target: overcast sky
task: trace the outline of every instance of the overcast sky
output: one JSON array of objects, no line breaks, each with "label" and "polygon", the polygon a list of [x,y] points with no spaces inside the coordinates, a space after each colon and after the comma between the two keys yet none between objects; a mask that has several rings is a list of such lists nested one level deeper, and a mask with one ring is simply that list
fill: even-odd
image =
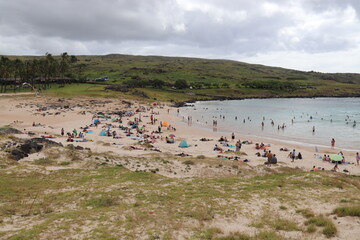
[{"label": "overcast sky", "polygon": [[84,54],[107,54],[112,53],[146,55],[181,56],[207,58],[228,59],[308,71],[337,72],[360,72],[360,0],[0,0],[0,54],[13,55],[42,55],[48,52],[55,54],[66,52],[77,55]]}]

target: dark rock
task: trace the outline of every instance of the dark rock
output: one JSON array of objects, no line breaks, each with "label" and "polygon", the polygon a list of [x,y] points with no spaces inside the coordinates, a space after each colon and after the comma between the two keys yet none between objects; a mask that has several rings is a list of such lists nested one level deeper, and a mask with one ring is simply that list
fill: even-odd
[{"label": "dark rock", "polygon": [[30,141],[43,144],[47,145],[58,146],[62,147],[63,146],[62,143],[59,143],[46,138],[33,138],[27,141]]},{"label": "dark rock", "polygon": [[18,134],[22,134],[22,132],[14,128],[8,127],[4,127],[6,128],[0,128],[0,135],[7,135]]},{"label": "dark rock", "polygon": [[72,144],[68,144],[67,147],[68,148],[73,150],[74,148],[75,150],[75,146]]},{"label": "dark rock", "polygon": [[76,146],[75,149],[78,150],[84,150],[84,147],[80,146]]},{"label": "dark rock", "polygon": [[20,150],[27,154],[28,154],[32,152],[38,152],[42,150],[43,146],[44,145],[41,145],[35,142],[32,142],[31,140],[24,143],[25,144],[20,145]]},{"label": "dark rock", "polygon": [[27,154],[22,151],[18,149],[13,149],[10,154],[11,154],[11,158],[17,161],[18,161],[23,158],[28,156],[28,154]]}]

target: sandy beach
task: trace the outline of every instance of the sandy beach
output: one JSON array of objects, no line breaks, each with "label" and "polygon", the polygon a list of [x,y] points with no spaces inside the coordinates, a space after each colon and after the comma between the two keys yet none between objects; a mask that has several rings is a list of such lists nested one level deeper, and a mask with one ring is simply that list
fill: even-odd
[{"label": "sandy beach", "polygon": [[[0,239],[4,239],[26,228],[30,229],[42,224],[51,224],[38,233],[39,239],[51,239],[57,234],[51,231],[62,226],[60,221],[45,220],[54,215],[63,221],[65,215],[75,213],[77,221],[67,227],[72,238],[105,239],[101,237],[94,237],[97,233],[97,224],[106,224],[115,227],[111,234],[118,236],[126,234],[132,237],[117,239],[218,239],[198,237],[198,231],[211,231],[213,235],[228,236],[245,233],[257,239],[327,239],[328,234],[334,239],[357,239],[359,232],[357,220],[350,216],[338,218],[333,211],[338,207],[355,204],[359,201],[356,195],[358,188],[357,178],[349,175],[360,175],[360,167],[355,165],[355,152],[342,151],[350,164],[339,164],[338,174],[330,170],[336,165],[314,157],[336,153],[342,149],[319,148],[317,153],[314,148],[257,138],[247,138],[236,132],[233,141],[230,133],[220,133],[183,122],[182,109],[172,108],[167,104],[149,104],[117,99],[90,99],[82,98],[72,99],[25,96],[0,96],[0,125],[17,129],[22,133],[4,136],[0,139],[3,150],[2,155],[14,152],[6,150],[23,141],[38,139],[55,143],[49,147],[44,143],[43,150],[31,152],[17,161],[9,158],[0,165],[5,180],[2,188],[9,188],[6,200],[0,206],[5,206],[0,223]],[[277,155],[278,163],[274,165],[264,165],[268,158],[256,156],[265,150],[255,148],[255,143],[264,143],[267,150]],[[34,182],[19,202],[10,199],[18,199],[24,190],[15,188],[24,177]],[[154,235],[167,234],[169,222],[177,228],[166,238],[149,238]],[[288,155],[291,150],[302,153],[303,159],[292,162]],[[320,220],[329,225],[330,233],[322,231],[324,224],[318,226],[307,222]],[[252,144],[242,144],[241,151],[235,152],[238,139]],[[118,224],[126,225],[135,221],[131,227],[119,230]],[[187,140],[188,148],[179,148],[181,140]],[[167,143],[166,138],[172,135],[175,143]],[[223,135],[230,141],[222,143],[218,141]],[[220,146],[223,151],[214,151],[214,145]],[[314,166],[319,169],[317,173],[311,172]],[[256,238],[262,234],[273,237]],[[88,215],[99,214],[91,220]],[[100,136],[102,132],[114,136]],[[159,229],[156,234],[148,231]],[[289,151],[279,151],[286,147]],[[64,137],[60,132],[64,128]],[[75,130],[77,136],[71,136]],[[40,187],[34,192],[33,187]],[[178,215],[182,220],[177,222]],[[16,190],[15,195],[10,194]]]},{"label": "sandy beach", "polygon": [[[200,155],[210,158],[218,159],[219,162],[233,161],[236,140],[253,142],[250,144],[242,144],[241,150],[242,154],[237,161],[245,161],[250,167],[263,166],[266,158],[257,156],[256,153],[263,153],[263,149],[255,149],[255,143],[264,143],[271,152],[277,156],[278,165],[272,165],[271,168],[287,166],[293,168],[299,168],[306,171],[312,170],[314,165],[317,169],[331,170],[335,164],[320,160],[323,155],[336,154],[342,151],[346,160],[349,164],[339,164],[339,173],[360,175],[360,166],[356,166],[355,152],[338,149],[324,148],[315,149],[311,147],[289,144],[272,140],[257,138],[247,138],[235,132],[235,140],[231,140],[231,134],[226,135],[202,128],[191,126],[184,122],[182,116],[182,109],[177,109],[165,104],[153,106],[149,104],[131,103],[122,100],[54,99],[43,97],[32,97],[20,96],[16,98],[0,97],[1,126],[9,125],[23,132],[22,138],[28,137],[26,133],[31,132],[39,136],[52,136],[51,140],[61,143],[65,146],[69,144],[79,145],[99,153],[111,151],[118,155],[127,156],[140,156],[155,152],[160,152],[175,156],[182,153],[195,157]],[[146,135],[158,130],[159,122],[167,122],[169,127],[162,127],[160,134],[153,134],[152,149],[137,146],[137,142],[143,140],[142,135],[133,133],[128,137],[118,127],[119,125],[128,126],[128,121],[134,121],[134,118],[141,118],[140,126],[144,126]],[[78,132],[86,126],[90,126],[96,114],[114,112],[123,110],[133,113],[122,118],[122,123],[111,121],[116,116],[106,114],[109,118],[98,118],[102,122],[97,126],[88,127],[89,133],[84,133],[84,138],[74,138],[75,142],[67,142],[68,137],[59,135],[63,127],[66,133],[71,133],[75,128]],[[110,132],[115,131],[121,135],[119,139],[98,135],[107,124],[111,124]],[[297,153],[301,152],[303,159],[292,162],[288,155],[294,148]],[[172,134],[176,136],[173,144],[166,143],[165,137]],[[229,147],[220,144],[218,140],[223,135],[227,138]],[[188,148],[177,147],[183,139],[189,144]],[[222,147],[223,152],[213,151],[215,144]],[[151,124],[150,115],[157,119],[156,124]],[[289,151],[280,151],[281,148],[287,148]],[[202,137],[210,141],[199,141]],[[87,142],[79,141],[86,138]],[[136,146],[135,150],[130,148]]]}]

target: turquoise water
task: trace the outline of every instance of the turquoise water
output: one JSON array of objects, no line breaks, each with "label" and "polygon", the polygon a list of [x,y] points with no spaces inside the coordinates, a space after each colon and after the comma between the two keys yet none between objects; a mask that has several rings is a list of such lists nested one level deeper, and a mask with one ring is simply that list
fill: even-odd
[{"label": "turquoise water", "polygon": [[[215,131],[228,132],[234,132],[241,135],[256,136],[299,143],[304,145],[319,146],[330,146],[330,142],[333,137],[336,141],[336,147],[341,149],[360,150],[360,98],[291,98],[289,99],[256,99],[221,101],[207,101],[194,103],[192,107],[186,107],[181,109],[181,113],[186,121],[188,116],[192,117],[193,126],[201,126],[210,128]],[[213,121],[217,121],[217,128],[213,128]],[[278,129],[278,125],[287,127]],[[262,128],[262,121],[264,125]]]}]

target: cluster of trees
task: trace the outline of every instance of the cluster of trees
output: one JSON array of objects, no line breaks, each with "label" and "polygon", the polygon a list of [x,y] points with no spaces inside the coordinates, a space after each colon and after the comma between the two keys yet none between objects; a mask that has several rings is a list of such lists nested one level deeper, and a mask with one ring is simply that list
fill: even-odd
[{"label": "cluster of trees", "polygon": [[65,52],[55,58],[52,54],[48,53],[42,58],[35,58],[30,60],[10,59],[5,56],[1,56],[0,61],[0,83],[1,85],[0,92],[6,92],[8,86],[13,86],[14,92],[22,83],[30,83],[33,87],[46,89],[50,83],[57,83],[62,86],[67,83],[71,82],[77,78],[80,79],[83,71],[83,64],[76,64],[78,60],[76,57]]},{"label": "cluster of trees", "polygon": [[138,77],[133,77],[132,79],[124,82],[124,86],[125,85],[130,88],[143,88],[147,87],[158,88],[163,88],[164,86],[168,86],[168,83],[158,79],[152,80],[145,79]]},{"label": "cluster of trees", "polygon": [[187,80],[181,80],[183,79],[176,80],[174,84],[169,83],[162,80],[157,79],[153,80],[149,79],[145,79],[137,76],[135,76],[131,78],[133,79],[124,82],[124,85],[130,88],[141,88],[150,87],[159,89],[165,87],[171,87],[173,86],[178,89],[182,89],[189,88],[189,86],[186,81]]},{"label": "cluster of trees", "polygon": [[299,88],[298,84],[293,82],[286,81],[268,80],[255,80],[253,81],[248,81],[242,84],[245,86],[245,87],[257,89],[280,90],[295,90]]},{"label": "cluster of trees", "polygon": [[148,79],[139,77],[140,76],[133,76],[131,80],[125,81],[124,84],[126,87],[133,88],[143,88],[147,87],[156,88],[170,87],[174,87],[177,89],[186,89],[190,87],[194,89],[211,88],[228,88],[230,87],[229,83],[225,82],[221,83],[222,84],[217,83],[201,82],[193,82],[189,84],[186,80],[182,79],[177,79],[174,83],[166,82],[162,80],[157,79],[153,80]]}]

